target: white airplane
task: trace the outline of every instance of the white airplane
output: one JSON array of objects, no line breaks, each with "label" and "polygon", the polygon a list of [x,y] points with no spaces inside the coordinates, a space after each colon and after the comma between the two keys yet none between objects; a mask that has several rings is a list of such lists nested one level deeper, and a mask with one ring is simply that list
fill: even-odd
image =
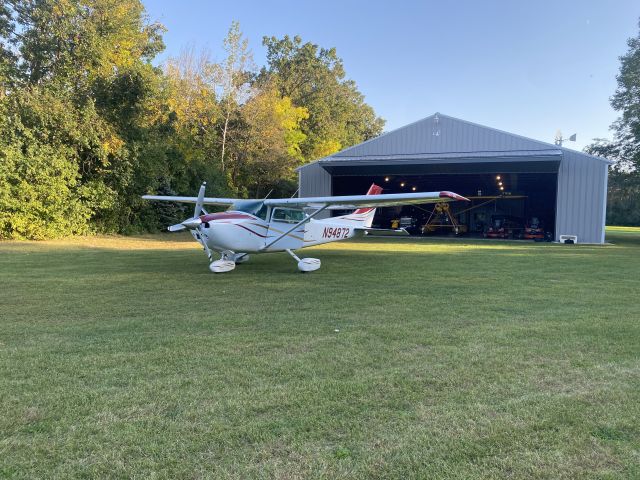
[{"label": "white airplane", "polygon": [[[381,194],[382,188],[373,183],[366,195],[271,199],[241,199],[204,197],[206,182],[201,185],[198,197],[143,195],[146,200],[196,203],[193,217],[167,228],[171,231],[189,230],[195,239],[201,244],[209,259],[211,271],[215,273],[229,272],[238,264],[247,261],[250,253],[286,252],[294,258],[301,273],[320,269],[321,260],[313,258],[299,258],[293,250],[351,238],[359,234],[375,233],[397,235],[409,235],[404,229],[391,230],[370,228],[377,207],[459,201],[469,201],[464,197],[449,191],[390,194]],[[318,220],[313,217],[326,210],[355,210],[350,214]],[[203,205],[227,206],[228,210],[218,213],[207,213]],[[220,253],[221,259],[214,260],[212,252]]]}]

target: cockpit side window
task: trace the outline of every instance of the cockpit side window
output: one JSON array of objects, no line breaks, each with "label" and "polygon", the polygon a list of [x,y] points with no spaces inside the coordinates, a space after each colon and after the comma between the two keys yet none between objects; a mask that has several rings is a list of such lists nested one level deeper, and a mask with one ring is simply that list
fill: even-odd
[{"label": "cockpit side window", "polygon": [[305,218],[305,214],[302,210],[281,208],[277,208],[273,210],[272,221],[287,223],[297,223],[301,221]]}]

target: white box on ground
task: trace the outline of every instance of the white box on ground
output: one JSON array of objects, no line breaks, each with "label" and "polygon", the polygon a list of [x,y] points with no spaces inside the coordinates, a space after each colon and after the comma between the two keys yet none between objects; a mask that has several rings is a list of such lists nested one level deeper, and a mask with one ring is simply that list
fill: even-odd
[{"label": "white box on ground", "polygon": [[571,244],[577,244],[578,242],[578,237],[575,235],[560,235],[559,238],[560,243]]}]

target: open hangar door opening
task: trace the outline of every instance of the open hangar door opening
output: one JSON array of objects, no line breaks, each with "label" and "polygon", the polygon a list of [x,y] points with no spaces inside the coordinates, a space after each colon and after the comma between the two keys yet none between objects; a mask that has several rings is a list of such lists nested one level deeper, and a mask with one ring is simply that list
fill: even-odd
[{"label": "open hangar door opening", "polygon": [[383,173],[364,175],[332,175],[332,195],[363,194],[373,182],[384,188],[384,193],[397,193],[417,191],[436,191],[449,190],[469,198],[470,202],[382,208],[376,214],[373,225],[380,228],[404,227],[413,235],[463,235],[489,238],[552,240],[555,234],[557,184],[557,166],[547,171],[530,171],[510,172],[495,168],[475,173],[452,173],[440,172],[404,174],[398,173]]}]

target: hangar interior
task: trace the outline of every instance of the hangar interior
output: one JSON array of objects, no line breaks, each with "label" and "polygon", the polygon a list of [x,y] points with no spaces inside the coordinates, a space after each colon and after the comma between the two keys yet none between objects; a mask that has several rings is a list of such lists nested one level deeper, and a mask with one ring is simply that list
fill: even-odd
[{"label": "hangar interior", "polygon": [[404,226],[412,235],[453,235],[486,236],[490,225],[506,222],[512,227],[500,238],[522,238],[525,225],[531,225],[535,217],[544,231],[554,238],[557,172],[525,172],[507,173],[497,171],[480,173],[450,173],[401,175],[333,176],[332,195],[352,195],[365,193],[372,182],[384,187],[384,193],[405,193],[413,191],[434,191],[449,190],[469,198],[471,202],[453,202],[449,210],[455,221],[445,212],[434,211],[434,205],[411,206],[380,208],[376,215],[374,226],[381,228]]}]

